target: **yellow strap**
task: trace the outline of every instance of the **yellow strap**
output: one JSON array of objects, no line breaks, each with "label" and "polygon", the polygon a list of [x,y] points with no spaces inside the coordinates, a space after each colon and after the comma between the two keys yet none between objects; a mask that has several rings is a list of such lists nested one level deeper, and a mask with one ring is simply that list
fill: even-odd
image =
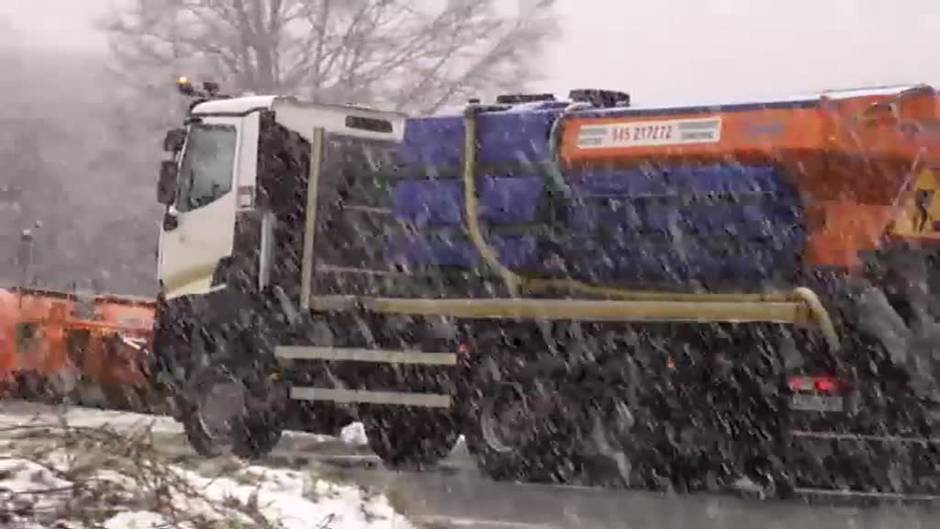
[{"label": "yellow strap", "polygon": [[[467,107],[464,117],[465,133],[463,174],[465,218],[468,232],[473,243],[486,263],[502,277],[512,297],[519,297],[520,293],[541,294],[556,291],[575,293],[596,297],[638,301],[650,301],[708,303],[724,302],[749,303],[757,302],[774,303],[798,302],[804,304],[816,324],[820,326],[830,346],[838,347],[838,337],[828,314],[813,291],[803,287],[790,292],[750,293],[679,293],[656,291],[638,291],[587,284],[574,280],[542,279],[522,276],[500,263],[497,252],[484,238],[480,225],[476,181],[477,106]],[[709,310],[702,306],[703,316]]]}]

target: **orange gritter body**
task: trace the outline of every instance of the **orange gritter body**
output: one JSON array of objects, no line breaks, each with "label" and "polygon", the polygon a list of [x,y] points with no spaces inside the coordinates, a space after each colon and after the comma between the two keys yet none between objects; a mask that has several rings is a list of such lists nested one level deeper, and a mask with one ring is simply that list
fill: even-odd
[{"label": "orange gritter body", "polygon": [[[716,163],[773,165],[785,169],[802,198],[809,230],[804,262],[813,267],[853,268],[859,264],[862,253],[874,250],[887,238],[916,239],[923,243],[940,242],[940,195],[934,196],[940,176],[940,97],[930,86],[850,92],[835,92],[814,97],[761,104],[707,106],[666,109],[615,109],[573,113],[566,121],[559,153],[565,169],[573,172],[599,166],[614,167],[636,166],[646,163],[661,164]],[[716,134],[708,141],[674,141],[656,136],[673,133],[664,125],[700,120],[703,126]],[[921,222],[928,217],[938,222]]]},{"label": "orange gritter body", "polygon": [[[115,395],[128,390],[145,391],[149,383],[146,357],[149,353],[154,315],[154,301],[145,299],[105,295],[84,298],[61,292],[21,288],[0,289],[0,379],[10,385],[31,377],[45,383],[51,381],[73,381],[77,384],[98,386],[106,395]],[[70,392],[74,384],[66,382],[66,386],[45,387],[45,391]]]}]

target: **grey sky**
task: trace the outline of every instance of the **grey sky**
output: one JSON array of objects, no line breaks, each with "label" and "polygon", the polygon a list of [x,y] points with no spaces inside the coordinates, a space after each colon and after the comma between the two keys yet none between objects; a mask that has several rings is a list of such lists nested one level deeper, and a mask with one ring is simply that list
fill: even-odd
[{"label": "grey sky", "polygon": [[549,51],[551,77],[544,86],[559,93],[569,85],[619,87],[633,93],[637,102],[735,99],[801,93],[817,89],[914,82],[940,83],[940,0],[679,0],[634,1],[626,0],[562,0],[560,7],[566,33],[563,40]]},{"label": "grey sky", "polygon": [[102,50],[106,48],[105,39],[93,29],[95,21],[106,13],[109,6],[118,0],[0,0],[0,18],[6,18],[18,32],[24,35],[30,45],[38,45],[49,47],[75,48],[85,50]]},{"label": "grey sky", "polygon": [[[924,81],[940,85],[940,0],[559,0],[562,31],[559,41],[547,49],[545,78],[537,87],[563,95],[571,87],[609,87],[630,91],[638,103],[734,99],[780,95],[830,88]],[[103,51],[104,39],[92,31],[92,22],[117,0],[0,0],[0,17],[6,17],[34,43]]]}]

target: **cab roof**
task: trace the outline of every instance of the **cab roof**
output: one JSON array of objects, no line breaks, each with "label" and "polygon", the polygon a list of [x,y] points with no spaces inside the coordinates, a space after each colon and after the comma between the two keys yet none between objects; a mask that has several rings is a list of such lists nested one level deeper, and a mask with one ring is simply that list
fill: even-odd
[{"label": "cab roof", "polygon": [[218,99],[200,103],[192,109],[192,114],[197,115],[216,115],[220,114],[233,115],[237,115],[249,113],[256,110],[270,110],[279,96],[246,96],[241,97]]},{"label": "cab roof", "polygon": [[379,112],[383,114],[403,114],[396,112],[381,111],[377,109],[360,106],[310,102],[287,96],[261,95],[244,96],[212,100],[197,104],[192,110],[192,115],[242,115],[261,110],[271,110],[281,106],[329,108],[338,110],[368,112],[372,113]]}]

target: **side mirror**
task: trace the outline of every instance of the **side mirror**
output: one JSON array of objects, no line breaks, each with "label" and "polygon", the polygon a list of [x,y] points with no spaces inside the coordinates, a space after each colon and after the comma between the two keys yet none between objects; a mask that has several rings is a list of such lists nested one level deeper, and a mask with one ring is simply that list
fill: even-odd
[{"label": "side mirror", "polygon": [[165,152],[171,152],[175,153],[182,150],[185,141],[186,133],[186,129],[180,129],[170,129],[166,134],[163,143],[163,148]]},{"label": "side mirror", "polygon": [[173,203],[176,196],[178,171],[177,162],[169,160],[166,160],[161,162],[157,193],[157,199],[160,204],[169,205]]}]

